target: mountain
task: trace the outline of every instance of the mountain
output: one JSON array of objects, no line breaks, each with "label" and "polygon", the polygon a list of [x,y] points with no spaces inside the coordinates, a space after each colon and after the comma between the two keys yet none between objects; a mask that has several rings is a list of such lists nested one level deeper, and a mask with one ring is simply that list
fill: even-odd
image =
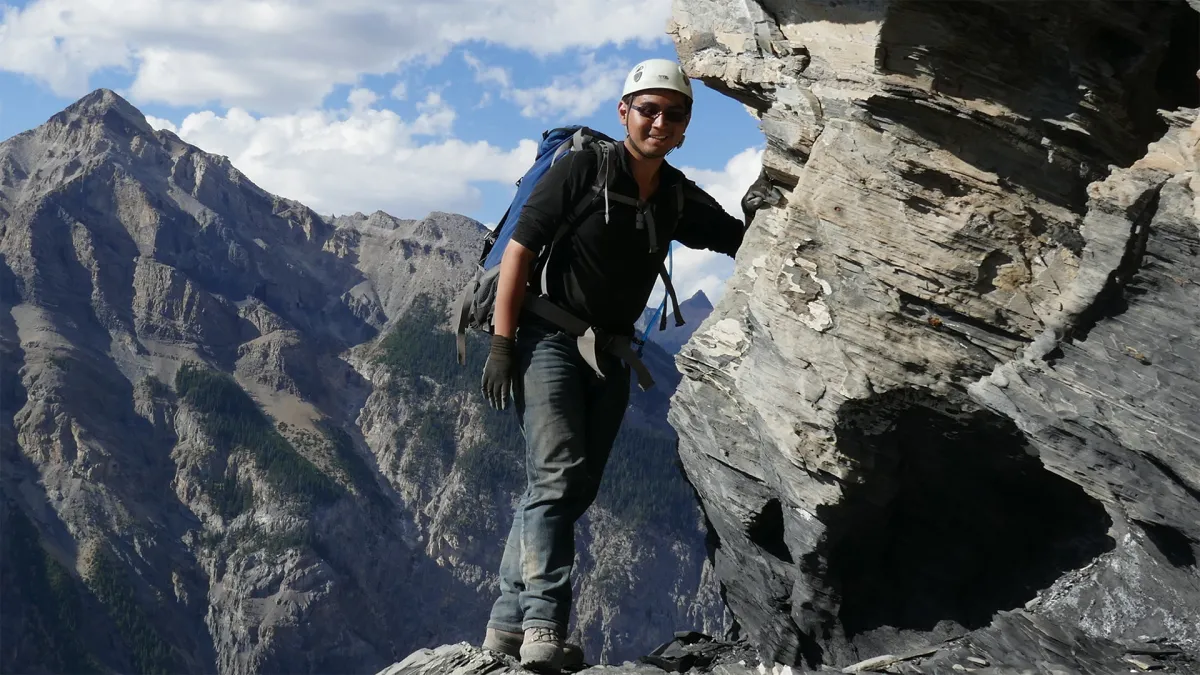
[{"label": "mountain", "polygon": [[712,312],[713,305],[701,289],[680,304],[680,311],[685,321],[684,326],[676,326],[668,303],[662,312],[667,314],[667,324],[665,330],[659,330],[661,315],[656,319],[658,308],[647,308],[635,326],[640,335],[653,320],[654,324],[648,336],[650,340],[661,346],[670,354],[677,354],[694,332]]},{"label": "mountain", "polygon": [[[513,416],[488,410],[477,390],[486,344],[473,335],[467,368],[456,365],[447,309],[471,271],[484,226],[447,212],[407,221],[379,212],[325,219],[299,203],[263,191],[228,162],[148,125],[139,111],[111,91],[97,90],[32,130],[0,143],[0,526],[3,530],[0,668],[7,672],[375,672],[421,646],[481,639],[513,502],[522,489],[520,440]],[[717,633],[723,611],[705,559],[703,520],[674,452],[676,437],[665,421],[667,390],[636,396],[596,506],[581,525],[574,633],[594,662],[642,654],[681,625]]]}]

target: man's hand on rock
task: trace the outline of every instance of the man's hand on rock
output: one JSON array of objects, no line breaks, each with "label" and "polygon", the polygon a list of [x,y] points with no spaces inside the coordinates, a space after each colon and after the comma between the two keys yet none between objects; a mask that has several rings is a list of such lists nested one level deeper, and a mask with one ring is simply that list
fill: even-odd
[{"label": "man's hand on rock", "polygon": [[485,398],[493,409],[504,410],[507,406],[512,386],[515,349],[515,340],[501,335],[493,335],[489,354],[484,367],[481,386]]},{"label": "man's hand on rock", "polygon": [[771,184],[764,174],[760,174],[759,178],[748,188],[741,201],[741,205],[745,216],[745,220],[747,227],[752,220],[756,212],[766,204],[777,205],[782,202],[783,196],[781,192]]}]

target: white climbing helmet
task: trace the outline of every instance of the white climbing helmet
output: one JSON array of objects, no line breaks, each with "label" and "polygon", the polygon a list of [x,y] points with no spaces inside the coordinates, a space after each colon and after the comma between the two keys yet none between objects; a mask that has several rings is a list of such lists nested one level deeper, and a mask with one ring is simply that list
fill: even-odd
[{"label": "white climbing helmet", "polygon": [[654,89],[665,89],[677,91],[685,95],[689,101],[693,100],[692,88],[688,78],[678,63],[665,59],[650,59],[640,63],[632,69],[626,78],[621,98],[643,91]]}]

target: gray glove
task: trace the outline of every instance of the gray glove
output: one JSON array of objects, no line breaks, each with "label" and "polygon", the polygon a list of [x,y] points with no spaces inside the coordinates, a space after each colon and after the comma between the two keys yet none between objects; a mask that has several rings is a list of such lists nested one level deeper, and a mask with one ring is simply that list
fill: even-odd
[{"label": "gray glove", "polygon": [[515,340],[501,335],[493,335],[489,354],[484,367],[481,386],[485,398],[493,409],[502,410],[506,408],[512,387],[515,350]]}]

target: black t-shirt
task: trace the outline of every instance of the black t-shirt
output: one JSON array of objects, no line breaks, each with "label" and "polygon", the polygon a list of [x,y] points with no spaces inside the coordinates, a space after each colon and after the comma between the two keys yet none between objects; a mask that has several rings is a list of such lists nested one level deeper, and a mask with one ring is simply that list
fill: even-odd
[{"label": "black t-shirt", "polygon": [[[632,205],[609,200],[607,224],[603,192],[594,198],[592,188],[599,170],[599,155],[594,149],[571,153],[553,165],[538,182],[519,215],[512,239],[535,252],[550,244],[562,220],[573,213],[582,199],[592,202],[573,228],[554,247],[547,272],[548,296],[552,301],[588,323],[614,334],[629,335],[645,307],[672,239],[690,248],[702,248],[734,256],[743,239],[743,222],[726,213],[715,200],[665,161],[661,167],[660,184],[648,202],[654,219],[658,242],[657,251],[651,252],[648,228],[637,229],[637,209]],[[617,165],[607,190],[637,200],[639,189],[628,167],[627,151],[621,144],[609,156]],[[684,204],[681,217],[677,201],[677,184],[683,183]]]}]

